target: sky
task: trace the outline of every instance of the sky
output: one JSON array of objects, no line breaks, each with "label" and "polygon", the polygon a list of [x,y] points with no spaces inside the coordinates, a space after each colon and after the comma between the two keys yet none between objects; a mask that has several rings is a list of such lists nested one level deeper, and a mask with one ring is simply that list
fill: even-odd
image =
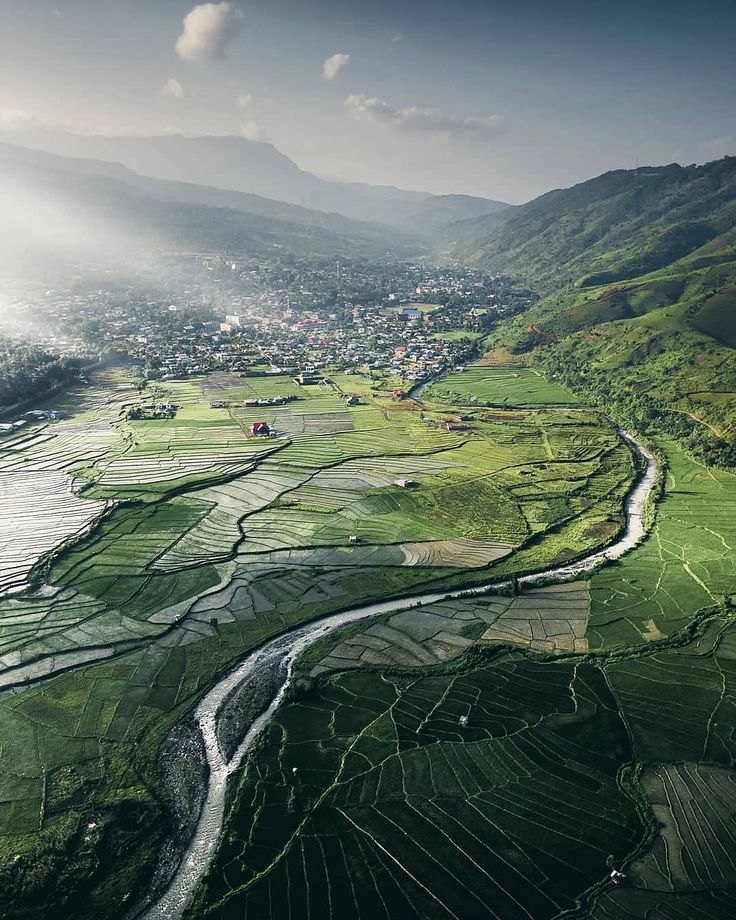
[{"label": "sky", "polygon": [[736,151],[736,0],[454,0],[237,0],[196,5],[187,0],[0,0],[0,122],[56,125],[70,130],[114,134],[238,134],[274,144],[303,168],[328,178],[386,184],[441,193],[468,193],[517,203],[615,168],[646,164],[705,162]]}]

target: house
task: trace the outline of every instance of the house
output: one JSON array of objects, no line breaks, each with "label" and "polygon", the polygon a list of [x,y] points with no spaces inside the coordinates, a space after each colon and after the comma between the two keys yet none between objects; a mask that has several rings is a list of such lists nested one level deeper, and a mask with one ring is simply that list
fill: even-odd
[{"label": "house", "polygon": [[154,408],[154,417],[159,418],[173,418],[176,414],[176,408],[171,402],[157,403]]},{"label": "house", "polygon": [[414,480],[407,478],[401,478],[394,480],[394,485],[403,488],[413,488],[417,486],[417,484]]},{"label": "house", "polygon": [[346,400],[346,404],[348,407],[353,406],[359,405],[360,401],[358,395],[350,395]]},{"label": "house", "polygon": [[351,545],[358,545],[360,541],[359,537],[356,535],[350,535],[348,538],[348,544]]},{"label": "house", "polygon": [[271,434],[271,426],[266,421],[259,421],[252,424],[250,429],[253,436],[267,436]]},{"label": "house", "polygon": [[64,414],[56,410],[31,410],[25,413],[25,416],[30,419],[54,421],[62,418]]},{"label": "house", "polygon": [[609,878],[613,883],[618,885],[622,883],[626,878],[626,874],[614,869],[610,872]]},{"label": "house", "polygon": [[393,392],[393,397],[399,399],[403,399],[406,395],[404,390],[400,389],[395,389]]}]

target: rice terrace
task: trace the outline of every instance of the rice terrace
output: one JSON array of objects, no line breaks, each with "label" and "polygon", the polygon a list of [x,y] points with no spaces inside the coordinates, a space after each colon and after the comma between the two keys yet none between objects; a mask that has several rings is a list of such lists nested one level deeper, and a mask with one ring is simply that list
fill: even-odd
[{"label": "rice terrace", "polygon": [[[466,916],[470,897],[474,916],[551,918],[565,912],[644,917],[652,903],[732,912],[733,865],[715,850],[712,821],[663,811],[661,789],[682,787],[699,810],[717,807],[720,822],[732,822],[730,717],[733,689],[730,616],[725,600],[734,587],[732,475],[701,468],[664,442],[656,446],[667,462],[661,503],[648,539],[614,563],[600,552],[623,540],[636,512],[652,522],[653,459],[638,509],[625,510],[647,462],[607,418],[549,386],[547,406],[535,408],[546,383],[536,375],[513,376],[514,409],[466,407],[442,399],[444,392],[496,392],[499,368],[472,365],[407,402],[373,385],[356,405],[346,407],[334,384],[298,386],[288,377],[242,379],[224,374],[165,384],[166,399],[179,408],[173,420],[132,420],[125,410],[136,394],[123,370],[98,371],[89,387],[67,394],[64,419],[3,442],[2,474],[10,479],[22,463],[28,497],[11,487],[2,501],[14,551],[3,554],[0,822],[5,905],[47,897],[32,878],[38,864],[49,864],[79,916],[92,916],[115,889],[126,912],[150,905],[147,916],[264,917],[329,916]],[[35,476],[54,483],[53,498],[34,511]],[[86,871],[73,881],[58,849],[69,848]],[[606,881],[612,868],[626,866],[632,880],[620,890]],[[264,409],[241,408],[252,397],[294,397]],[[273,433],[261,439],[250,431],[256,411]],[[712,495],[719,514],[698,515],[701,495]]]},{"label": "rice terrace", "polygon": [[463,0],[459,3],[218,0],[0,2],[0,889],[0,920],[736,920],[736,97],[735,0],[591,4]]}]

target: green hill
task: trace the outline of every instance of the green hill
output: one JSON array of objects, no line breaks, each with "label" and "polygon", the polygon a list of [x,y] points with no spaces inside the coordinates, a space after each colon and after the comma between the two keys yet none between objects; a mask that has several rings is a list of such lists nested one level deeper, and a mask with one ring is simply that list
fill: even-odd
[{"label": "green hill", "polygon": [[463,257],[497,270],[526,276],[544,294],[568,283],[594,285],[630,279],[657,270],[712,242],[736,226],[736,158],[728,157],[701,167],[676,165],[609,172],[568,189],[552,191],[527,204],[494,215],[453,225],[462,241],[457,252]]},{"label": "green hill", "polygon": [[736,463],[736,263],[736,158],[730,157],[699,167],[669,167],[612,172],[567,190],[556,191],[494,218],[484,233],[477,233],[484,219],[473,221],[475,238],[462,244],[462,255],[491,269],[517,275],[545,295],[530,311],[499,326],[492,341],[505,344],[574,389],[616,409],[619,415],[640,426],[652,421],[709,461],[729,465]]}]

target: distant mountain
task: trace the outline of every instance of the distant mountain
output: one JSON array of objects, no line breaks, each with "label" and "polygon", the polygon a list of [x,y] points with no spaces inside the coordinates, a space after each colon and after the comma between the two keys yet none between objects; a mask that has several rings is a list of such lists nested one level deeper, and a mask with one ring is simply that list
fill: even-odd
[{"label": "distant mountain", "polygon": [[389,187],[327,181],[301,169],[290,159],[270,144],[234,136],[187,137],[179,135],[132,137],[85,136],[47,129],[12,127],[0,132],[0,140],[64,156],[98,160],[123,164],[143,176],[242,192],[322,211],[338,213],[356,220],[378,222],[432,238],[451,222],[492,212],[504,207],[503,203],[470,196],[457,195],[439,196]]},{"label": "distant mountain", "polygon": [[495,342],[506,344],[574,388],[616,409],[615,415],[641,425],[653,421],[694,451],[712,461],[736,466],[736,283],[736,158],[730,157],[701,166],[672,166],[612,172],[566,190],[553,191],[525,205],[459,227],[464,238],[455,255],[519,277],[546,296],[526,313],[500,326]]},{"label": "distant mountain", "polygon": [[0,258],[10,262],[20,254],[33,256],[38,263],[53,256],[102,262],[131,261],[144,255],[151,258],[164,251],[185,251],[262,254],[293,252],[302,255],[369,255],[384,257],[415,255],[418,251],[416,240],[400,232],[252,195],[142,177],[123,166],[105,162],[69,158],[0,143],[0,230],[3,242]]},{"label": "distant mountain", "polygon": [[402,210],[401,219],[396,221],[396,226],[426,235],[440,243],[455,243],[455,229],[459,222],[464,222],[474,218],[488,219],[494,215],[500,215],[511,209],[508,204],[493,200],[455,194],[429,197],[412,205],[407,204]]}]

